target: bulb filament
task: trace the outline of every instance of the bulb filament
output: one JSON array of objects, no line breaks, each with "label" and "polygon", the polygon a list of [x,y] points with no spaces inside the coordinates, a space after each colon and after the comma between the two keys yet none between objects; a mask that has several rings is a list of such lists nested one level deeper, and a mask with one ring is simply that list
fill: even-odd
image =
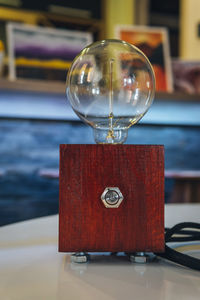
[{"label": "bulb filament", "polygon": [[113,110],[113,67],[114,59],[110,59],[109,64],[109,118],[109,129],[107,137],[108,142],[113,142],[114,138],[115,138],[113,128],[113,117],[114,119]]}]

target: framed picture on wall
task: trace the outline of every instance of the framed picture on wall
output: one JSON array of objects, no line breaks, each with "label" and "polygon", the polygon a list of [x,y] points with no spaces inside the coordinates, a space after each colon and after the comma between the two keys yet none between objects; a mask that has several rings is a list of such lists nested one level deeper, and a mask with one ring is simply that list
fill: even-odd
[{"label": "framed picture on wall", "polygon": [[132,44],[139,48],[147,56],[151,63],[153,67],[155,73],[156,81],[156,90],[162,92],[173,92],[173,87],[171,63],[170,55],[169,50],[168,33],[166,29],[162,28],[142,26],[132,26],[118,25],[115,29],[115,37],[119,39],[123,40]]},{"label": "framed picture on wall", "polygon": [[172,62],[172,67],[174,82],[174,87],[176,90],[178,92],[186,94],[200,94],[200,62],[198,61],[191,61],[187,60],[173,59]]},{"label": "framed picture on wall", "polygon": [[19,78],[43,80],[64,81],[66,80],[66,75],[72,61],[79,52],[86,46],[92,42],[92,34],[88,32],[82,32],[71,30],[64,30],[35,26],[13,23],[7,23],[7,30],[8,51],[9,65],[9,80],[15,80]]}]

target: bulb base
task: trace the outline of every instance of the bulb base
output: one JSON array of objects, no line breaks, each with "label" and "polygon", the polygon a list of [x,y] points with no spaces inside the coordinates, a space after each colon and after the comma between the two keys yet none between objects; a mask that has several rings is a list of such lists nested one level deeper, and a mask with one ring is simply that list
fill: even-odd
[{"label": "bulb base", "polygon": [[122,144],[126,141],[128,134],[128,129],[115,129],[111,130],[109,129],[93,128],[93,132],[95,141],[97,144]]}]

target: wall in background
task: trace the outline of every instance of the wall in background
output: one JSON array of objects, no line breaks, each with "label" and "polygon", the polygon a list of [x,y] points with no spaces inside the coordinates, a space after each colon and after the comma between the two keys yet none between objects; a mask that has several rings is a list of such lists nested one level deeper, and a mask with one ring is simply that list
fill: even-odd
[{"label": "wall in background", "polygon": [[109,38],[110,39],[115,38],[115,26],[118,25],[124,24],[125,25],[132,25],[135,23],[134,22],[135,0],[125,0],[127,1],[120,0],[114,1],[116,0],[104,0],[103,3],[103,12],[105,24],[105,38]]},{"label": "wall in background", "polygon": [[[0,119],[0,138],[1,142],[0,153],[0,225],[3,225],[18,221],[58,213],[58,179],[46,178],[40,176],[40,171],[46,169],[57,169],[59,165],[59,144],[66,143],[93,143],[92,130],[80,122],[59,122],[16,120],[6,120]],[[165,168],[172,170],[200,170],[200,142],[199,137],[200,131],[200,127],[184,126],[156,126],[138,125],[132,127],[129,131],[128,144],[164,144],[165,148]],[[166,183],[166,202],[171,191],[173,184],[169,179]]]},{"label": "wall in background", "polygon": [[180,36],[180,56],[182,59],[193,60],[200,60],[200,28],[198,28],[200,25],[200,1],[198,0],[181,0],[180,3],[180,29],[181,27]]}]

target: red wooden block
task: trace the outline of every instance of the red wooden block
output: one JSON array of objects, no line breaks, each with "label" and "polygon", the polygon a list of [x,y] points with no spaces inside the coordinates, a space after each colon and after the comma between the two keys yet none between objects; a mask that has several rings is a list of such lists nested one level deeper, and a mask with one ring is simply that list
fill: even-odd
[{"label": "red wooden block", "polygon": [[[110,252],[133,252],[137,251],[156,252],[164,252],[164,147],[159,145],[60,145],[60,184],[59,207],[59,251],[64,252],[102,252],[106,251]],[[118,208],[106,208],[101,199],[101,195],[106,187],[118,187],[123,195],[124,199]]]}]

